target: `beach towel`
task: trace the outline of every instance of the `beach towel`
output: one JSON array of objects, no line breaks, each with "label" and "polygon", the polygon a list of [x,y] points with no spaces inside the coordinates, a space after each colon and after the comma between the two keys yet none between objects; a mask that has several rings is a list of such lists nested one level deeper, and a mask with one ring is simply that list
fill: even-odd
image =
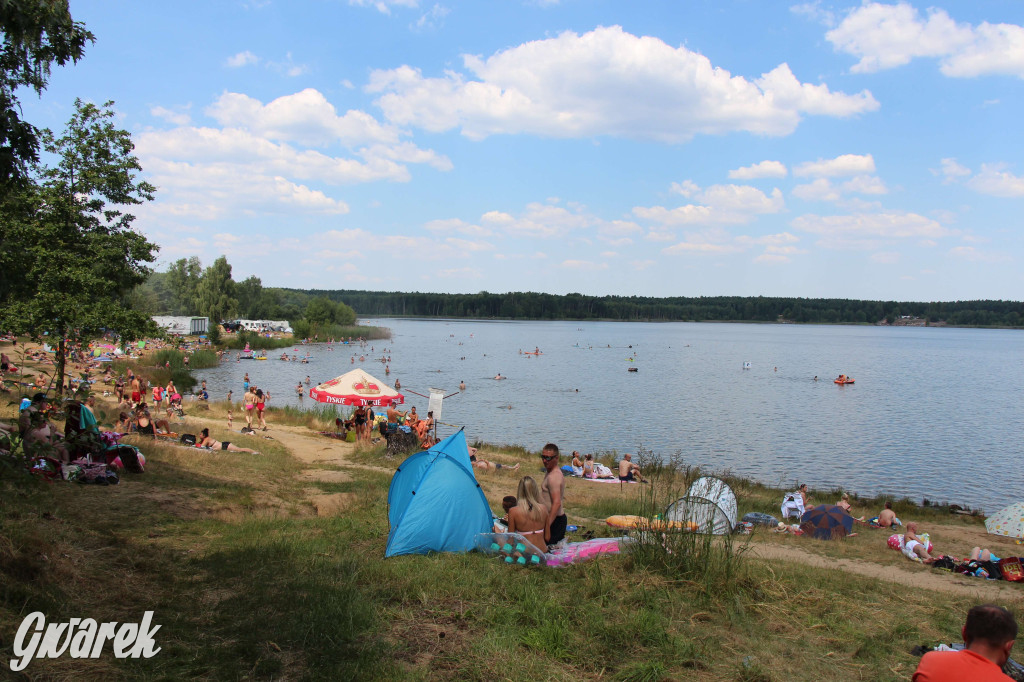
[{"label": "beach towel", "polygon": [[784,520],[790,516],[801,518],[805,512],[802,495],[798,492],[785,494],[781,508],[782,519]]}]

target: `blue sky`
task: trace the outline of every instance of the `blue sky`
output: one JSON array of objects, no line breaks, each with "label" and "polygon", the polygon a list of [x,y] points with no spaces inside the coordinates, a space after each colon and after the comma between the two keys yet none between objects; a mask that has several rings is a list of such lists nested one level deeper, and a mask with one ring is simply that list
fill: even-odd
[{"label": "blue sky", "polygon": [[269,0],[157,3],[114,0],[71,1],[72,14],[98,38],[79,65],[56,70],[42,98],[23,94],[25,116],[38,125],[59,128],[71,114],[74,98],[115,102],[121,126],[132,132],[147,178],[159,188],[156,201],[137,210],[137,227],[161,246],[159,267],[195,254],[207,265],[224,253],[238,281],[254,273],[268,286],[469,292],[535,291],[654,296],[755,295],[934,300],[1022,297],[1024,189],[1024,3],[1009,0],[929,4],[650,0],[638,3],[591,0],[506,0],[432,3],[415,0]]}]

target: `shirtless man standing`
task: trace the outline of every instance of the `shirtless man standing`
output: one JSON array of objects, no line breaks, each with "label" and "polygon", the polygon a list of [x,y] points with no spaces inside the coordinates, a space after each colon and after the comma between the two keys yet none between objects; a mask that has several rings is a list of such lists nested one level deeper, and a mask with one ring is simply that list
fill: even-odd
[{"label": "shirtless man standing", "polygon": [[545,503],[549,511],[545,529],[545,541],[550,545],[554,545],[564,539],[567,525],[567,518],[564,512],[564,501],[565,479],[559,465],[559,451],[557,445],[549,442],[542,450],[541,457],[546,474],[541,486],[541,492]]},{"label": "shirtless man standing", "polygon": [[401,418],[405,417],[406,413],[400,412],[395,406],[395,402],[388,405],[387,414],[387,428],[389,432],[394,432],[397,428]]},{"label": "shirtless man standing", "polygon": [[138,376],[133,376],[130,385],[132,405],[136,405],[142,401],[141,385]]}]

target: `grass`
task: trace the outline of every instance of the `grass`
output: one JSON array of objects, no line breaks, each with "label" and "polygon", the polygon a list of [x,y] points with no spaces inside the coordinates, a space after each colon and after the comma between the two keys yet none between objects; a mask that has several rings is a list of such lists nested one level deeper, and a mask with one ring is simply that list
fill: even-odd
[{"label": "grass", "polygon": [[[916,644],[955,639],[972,599],[794,563],[767,563],[743,552],[743,542],[693,534],[641,536],[640,552],[556,569],[516,569],[480,554],[382,557],[388,534],[387,489],[395,465],[378,445],[349,453],[351,482],[314,484],[298,476],[303,469],[334,466],[326,453],[303,465],[278,442],[227,432],[222,421],[227,403],[213,403],[207,411],[188,405],[189,420],[209,416],[213,436],[263,451],[262,456],[204,451],[146,442],[147,472],[111,487],[41,482],[24,477],[0,479],[0,629],[12,634],[26,613],[42,609],[50,620],[90,617],[100,620],[137,621],[144,610],[154,610],[161,653],[152,659],[116,660],[108,652],[99,660],[34,660],[27,671],[38,679],[269,679],[750,680],[907,680],[917,662],[908,652]],[[653,484],[623,486],[569,481],[566,505],[572,522],[611,535],[603,520],[610,513],[658,513],[701,473],[671,461],[661,469],[640,457]],[[537,453],[483,445],[486,458],[523,464],[519,472],[478,472],[478,479],[494,511],[522,474],[540,475]],[[808,551],[878,563],[895,554],[870,542],[800,543]],[[759,510],[777,514],[781,491],[733,479],[742,512]],[[354,501],[341,514],[317,517],[310,494],[355,493]],[[924,508],[914,510],[918,518],[972,527],[978,521]],[[283,411],[271,413],[271,425],[307,419]],[[784,543],[799,538],[770,536],[754,542]],[[0,404],[0,417],[10,421],[13,407]]]}]

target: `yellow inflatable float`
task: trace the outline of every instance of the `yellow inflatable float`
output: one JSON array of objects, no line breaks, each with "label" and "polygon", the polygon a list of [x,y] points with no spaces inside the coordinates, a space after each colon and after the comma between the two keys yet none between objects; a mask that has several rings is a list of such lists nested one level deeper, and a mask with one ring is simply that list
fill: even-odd
[{"label": "yellow inflatable float", "polygon": [[629,529],[652,530],[658,531],[665,530],[677,530],[698,531],[698,525],[692,522],[684,523],[676,521],[667,521],[657,518],[653,519],[649,519],[645,517],[633,515],[615,515],[607,518],[606,522],[610,527]]}]

